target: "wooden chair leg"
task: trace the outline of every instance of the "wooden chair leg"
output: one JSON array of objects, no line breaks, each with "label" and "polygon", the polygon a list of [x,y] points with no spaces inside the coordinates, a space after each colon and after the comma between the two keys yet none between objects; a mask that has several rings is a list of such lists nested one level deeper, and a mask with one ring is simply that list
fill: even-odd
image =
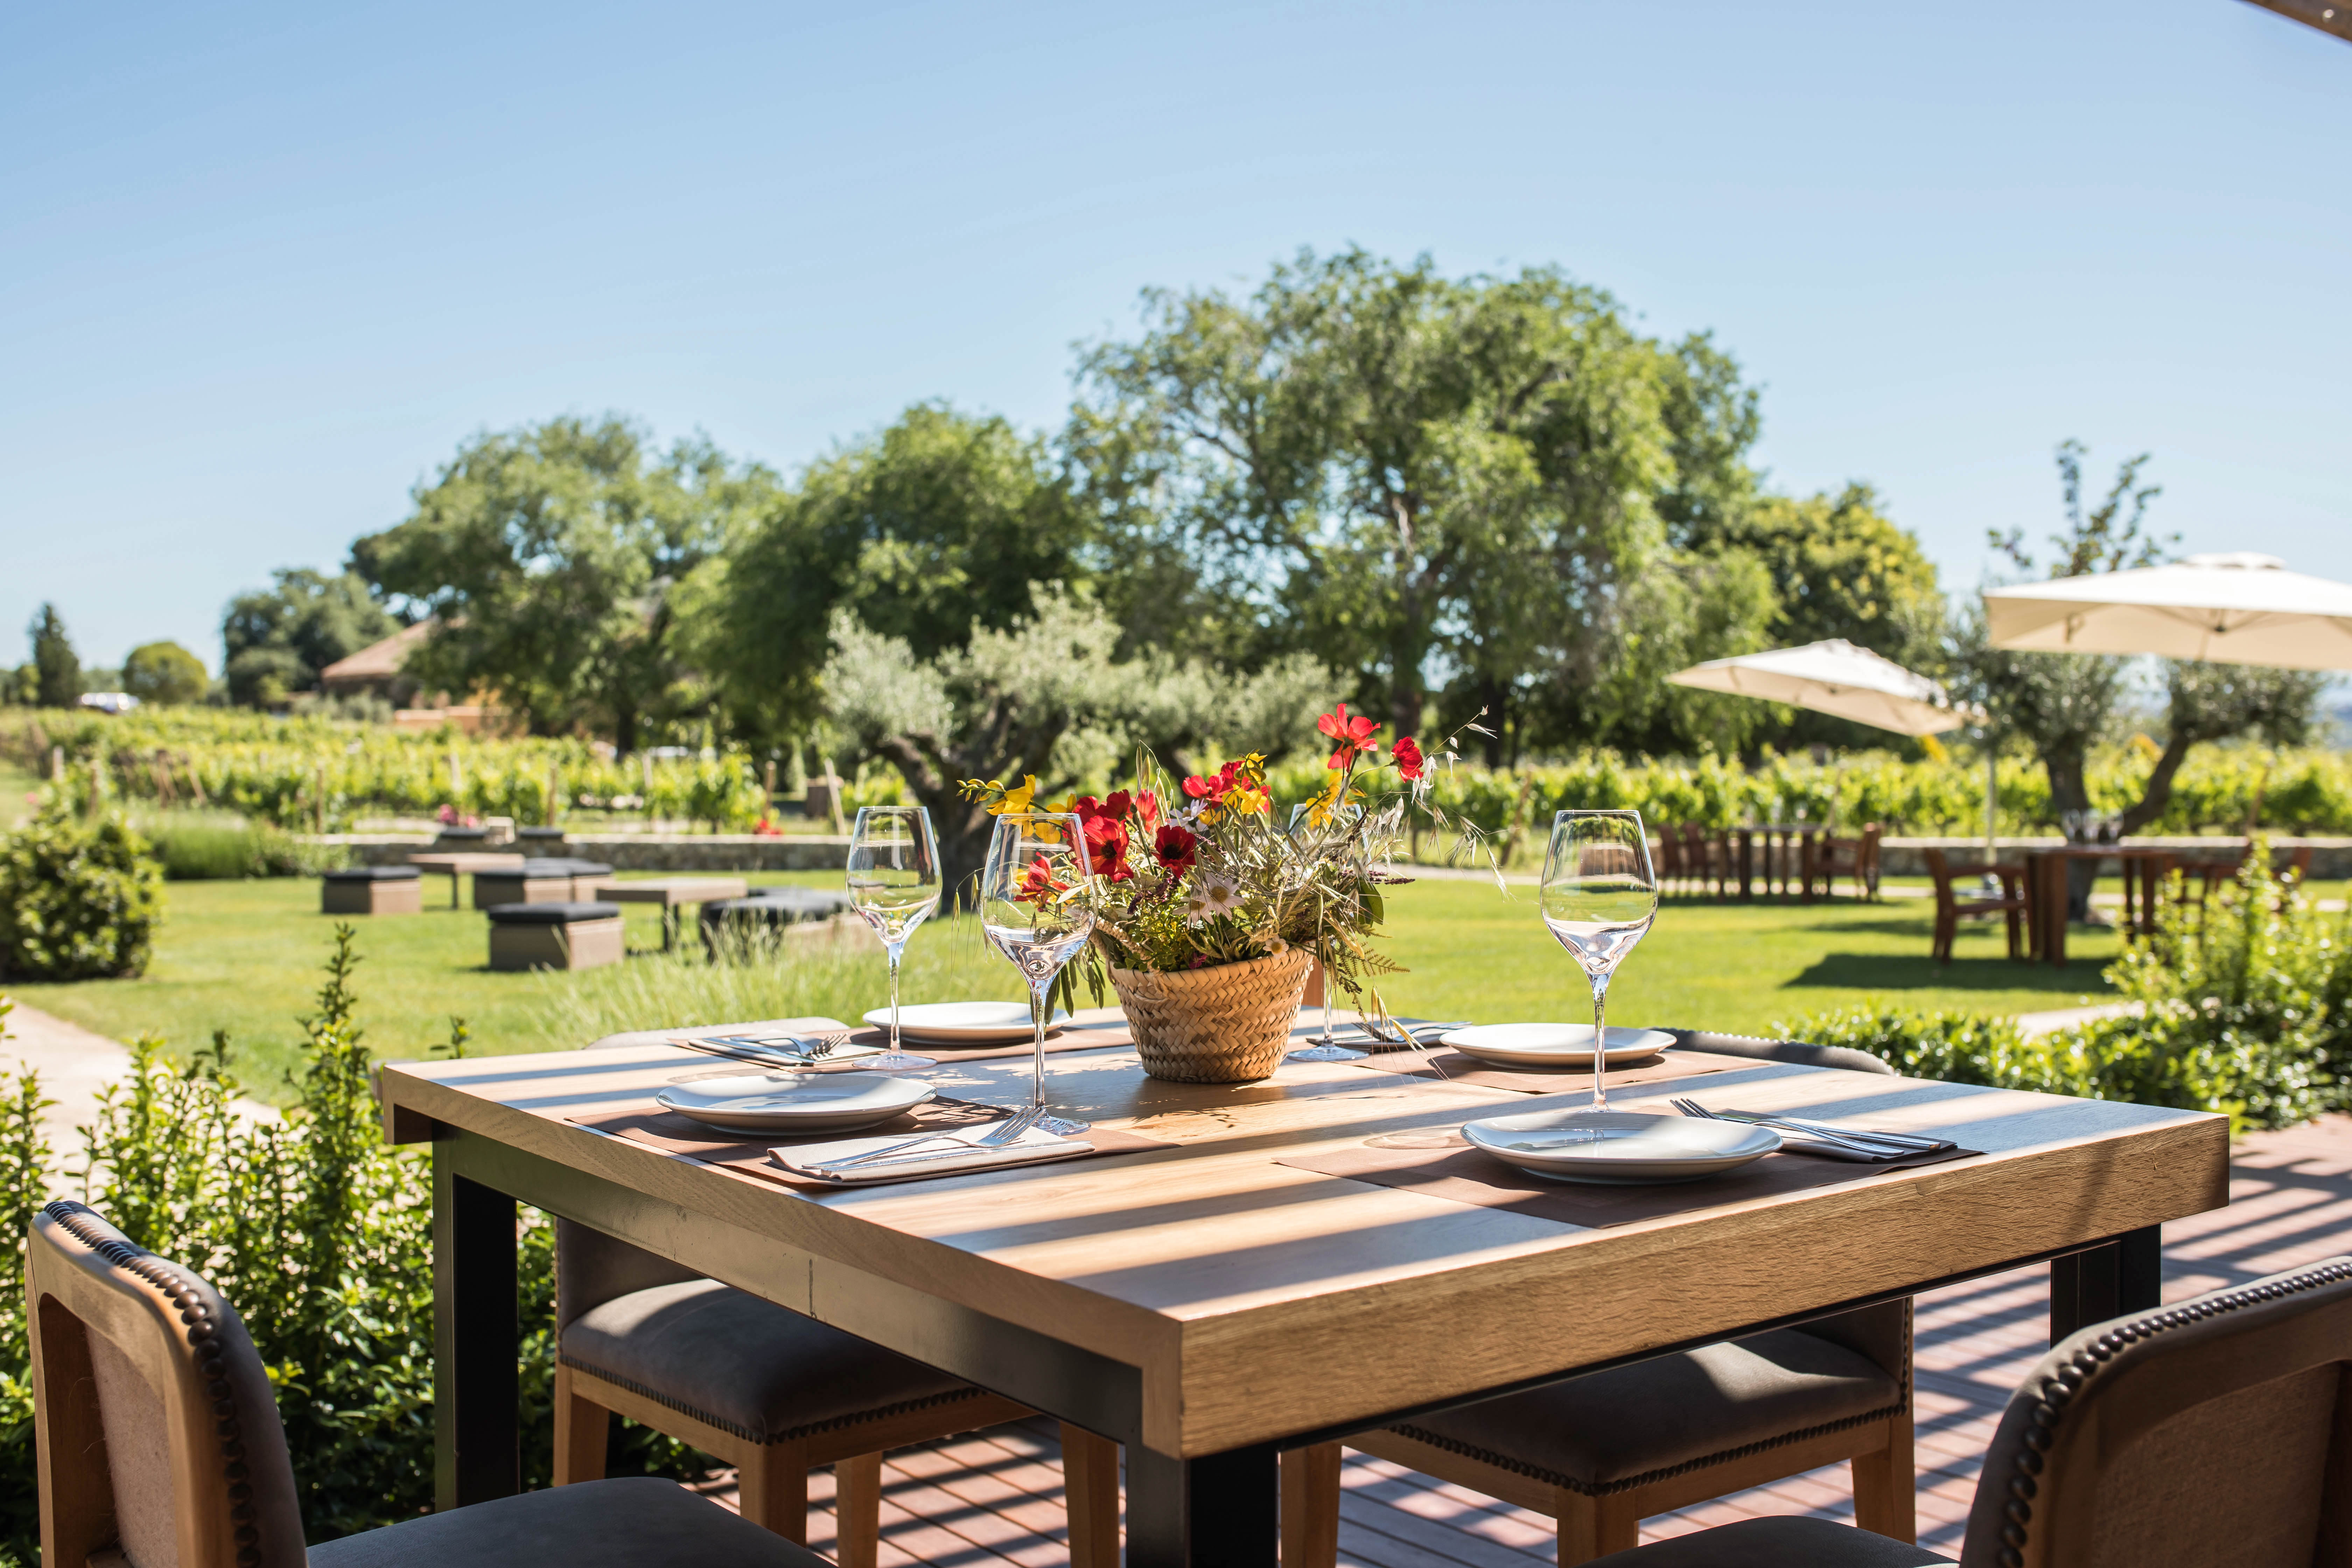
[{"label": "wooden chair leg", "polygon": [[1065,1422],[1060,1425],[1071,1568],[1119,1568],[1121,1546],[1119,1446],[1113,1440]]},{"label": "wooden chair leg", "polygon": [[875,1452],[835,1462],[836,1532],[835,1559],[840,1568],[877,1568],[882,1454]]},{"label": "wooden chair leg", "polygon": [[793,1441],[749,1447],[739,1464],[739,1510],[742,1516],[800,1545],[807,1544],[807,1458],[803,1445]]},{"label": "wooden chair leg", "polygon": [[1639,1544],[1640,1521],[1630,1492],[1595,1499],[1560,1488],[1556,1493],[1557,1551],[1559,1568],[1573,1568],[1610,1553],[1631,1550]]},{"label": "wooden chair leg", "polygon": [[2021,911],[2014,908],[2006,910],[2008,955],[2011,961],[2018,961],[2022,955],[2022,946],[2021,922]]},{"label": "wooden chair leg", "polygon": [[1341,1447],[1334,1441],[1286,1451],[1280,1456],[1282,1568],[1333,1568],[1336,1563]]},{"label": "wooden chair leg", "polygon": [[1914,1422],[1908,1410],[1888,1423],[1887,1445],[1878,1452],[1855,1458],[1851,1463],[1857,1523],[1861,1528],[1910,1544],[1916,1541]]},{"label": "wooden chair leg", "polygon": [[552,1482],[557,1486],[600,1479],[604,1476],[612,1413],[578,1394],[572,1385],[570,1369],[559,1363],[555,1369],[553,1390],[554,1453]]}]

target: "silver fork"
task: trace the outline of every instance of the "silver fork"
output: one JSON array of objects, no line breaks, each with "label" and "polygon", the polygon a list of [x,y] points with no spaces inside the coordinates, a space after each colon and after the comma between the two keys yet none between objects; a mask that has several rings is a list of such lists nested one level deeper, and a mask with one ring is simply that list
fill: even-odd
[{"label": "silver fork", "polygon": [[1688,1097],[1675,1097],[1669,1100],[1682,1114],[1697,1119],[1720,1121],[1735,1124],[1759,1124],[1777,1130],[1790,1131],[1801,1136],[1833,1143],[1875,1157],[1921,1152],[1916,1149],[1891,1142],[1873,1140],[1868,1133],[1853,1133],[1781,1121],[1776,1118],[1752,1114],[1734,1117],[1717,1114]]},{"label": "silver fork", "polygon": [[[982,1148],[1002,1147],[1013,1142],[1039,1120],[1043,1113],[1041,1108],[1030,1107],[1001,1121],[971,1146]],[[953,1138],[955,1130],[944,1130],[922,1135],[844,1160],[832,1162],[828,1168],[836,1170],[860,1166],[882,1161],[924,1144]]]}]

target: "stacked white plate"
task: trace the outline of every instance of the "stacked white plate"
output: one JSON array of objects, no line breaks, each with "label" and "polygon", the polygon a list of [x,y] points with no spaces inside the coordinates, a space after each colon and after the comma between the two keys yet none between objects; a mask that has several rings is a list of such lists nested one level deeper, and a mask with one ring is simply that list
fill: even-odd
[{"label": "stacked white plate", "polygon": [[665,1088],[655,1098],[659,1106],[704,1124],[728,1131],[798,1135],[847,1131],[884,1122],[932,1098],[935,1091],[927,1082],[876,1072],[834,1072],[819,1074],[744,1074],[698,1079]]},{"label": "stacked white plate", "polygon": [[[1593,1026],[1587,1024],[1522,1023],[1475,1026],[1453,1030],[1439,1037],[1439,1043],[1478,1059],[1504,1066],[1590,1069],[1593,1064]],[[1674,1037],[1662,1030],[1611,1027],[1607,1030],[1606,1062],[1611,1068],[1651,1058],[1675,1044]]]},{"label": "stacked white plate", "polygon": [[1464,1125],[1462,1134],[1471,1144],[1523,1171],[1552,1180],[1604,1184],[1653,1184],[1695,1181],[1744,1166],[1780,1147],[1780,1137],[1769,1130],[1732,1122],[1673,1116],[1574,1110],[1544,1111],[1486,1119]]},{"label": "stacked white plate", "polygon": [[[967,1002],[904,1005],[899,1010],[900,1033],[905,1041],[947,1045],[1013,1044],[1030,1041],[1034,1037],[1031,1009],[1027,1003]],[[864,1023],[887,1033],[891,1024],[890,1009],[883,1007],[865,1013]],[[1055,1009],[1049,1023],[1049,1033],[1068,1016],[1066,1010]]]}]

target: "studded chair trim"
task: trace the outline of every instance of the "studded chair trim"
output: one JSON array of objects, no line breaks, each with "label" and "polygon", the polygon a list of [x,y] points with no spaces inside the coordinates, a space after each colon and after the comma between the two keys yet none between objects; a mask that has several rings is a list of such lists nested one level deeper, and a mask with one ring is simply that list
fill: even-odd
[{"label": "studded chair trim", "polygon": [[863,1410],[850,1415],[824,1420],[763,1436],[659,1389],[603,1369],[593,1363],[559,1352],[560,1363],[748,1441],[766,1445],[787,1442],[912,1412],[948,1405],[965,1401],[995,1397],[979,1387],[966,1387],[941,1394]]},{"label": "studded chair trim", "polygon": [[[2055,1500],[2044,1497],[2053,1450],[2065,1457],[2076,1437],[2089,1447],[2119,1454],[2134,1434],[2078,1415],[2122,1375],[2146,1367],[2171,1338],[2327,1288],[2352,1286],[2352,1258],[2340,1259],[2084,1330],[2053,1351],[2013,1397],[1988,1455],[1969,1522],[1962,1563],[2012,1568],[2056,1563],[2055,1550],[2078,1556],[2086,1548],[2079,1542],[2053,1546],[2049,1519]],[[2229,1391],[2197,1380],[2181,1413],[2192,1411],[2201,1395],[2215,1397]],[[2352,1334],[2347,1334],[2336,1359],[2352,1362]],[[2300,1369],[2281,1364],[2274,1376]]]},{"label": "studded chair trim", "polygon": [[[45,1363],[36,1384],[41,1439],[44,1534],[55,1531],[54,1470],[74,1460],[55,1452],[60,1401],[90,1400],[61,1356],[89,1367],[84,1335],[103,1338],[158,1398],[168,1477],[157,1478],[170,1487],[178,1568],[299,1568],[306,1557],[291,1470],[266,1373],[241,1321],[213,1287],[190,1270],[134,1244],[87,1205],[60,1199],[33,1218],[26,1270],[37,1360]],[[107,1544],[88,1539],[62,1545],[67,1554]]]}]

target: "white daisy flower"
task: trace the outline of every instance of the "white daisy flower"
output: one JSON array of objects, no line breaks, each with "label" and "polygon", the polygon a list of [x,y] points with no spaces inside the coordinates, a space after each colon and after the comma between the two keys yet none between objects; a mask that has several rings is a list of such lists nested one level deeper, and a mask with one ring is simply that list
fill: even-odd
[{"label": "white daisy flower", "polygon": [[1232,879],[1221,877],[1204,875],[1197,878],[1189,891],[1186,905],[1188,924],[1195,924],[1237,911],[1241,901],[1240,889]]}]

